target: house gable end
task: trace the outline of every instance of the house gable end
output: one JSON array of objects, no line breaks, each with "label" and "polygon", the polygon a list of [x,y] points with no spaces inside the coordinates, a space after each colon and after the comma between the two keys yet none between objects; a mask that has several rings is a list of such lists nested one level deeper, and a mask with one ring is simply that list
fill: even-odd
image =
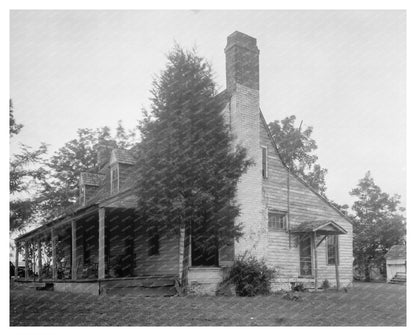
[{"label": "house gable end", "polygon": [[[273,169],[273,165],[280,175],[284,172],[287,177],[279,176],[280,183],[284,183],[280,180],[287,178],[288,173],[292,182],[291,184],[295,181],[305,189],[307,189],[309,194],[313,194],[314,198],[318,198],[320,203],[322,203],[335,214],[343,219],[347,221],[352,225],[352,221],[346,216],[332,205],[327,200],[293,172],[289,172],[289,169],[284,163],[279,152],[277,145],[273,139],[269,128],[263,115],[260,110],[261,128],[261,141],[262,146],[267,145],[268,151],[268,159],[274,159],[274,162],[270,162],[269,175],[270,173],[270,169]],[[287,181],[286,184],[285,195],[280,195],[287,198]],[[294,191],[289,192],[292,194]],[[282,194],[282,191],[279,192]],[[289,190],[291,189],[289,186]],[[286,206],[287,209],[287,203]]]}]

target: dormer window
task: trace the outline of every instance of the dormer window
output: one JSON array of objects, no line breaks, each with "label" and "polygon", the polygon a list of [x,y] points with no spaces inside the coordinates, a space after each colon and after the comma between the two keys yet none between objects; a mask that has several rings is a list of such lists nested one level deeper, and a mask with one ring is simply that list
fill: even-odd
[{"label": "dormer window", "polygon": [[111,194],[113,194],[118,193],[119,189],[119,166],[118,164],[114,164],[111,168],[110,175],[111,182],[111,186],[110,190]]},{"label": "dormer window", "polygon": [[83,183],[80,187],[80,203],[83,207],[85,205],[86,201],[86,193],[85,186]]}]

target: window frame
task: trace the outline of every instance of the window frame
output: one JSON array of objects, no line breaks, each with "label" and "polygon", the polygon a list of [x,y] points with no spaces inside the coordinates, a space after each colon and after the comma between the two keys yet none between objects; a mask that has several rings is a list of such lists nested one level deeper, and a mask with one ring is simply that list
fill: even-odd
[{"label": "window frame", "polygon": [[[119,192],[119,188],[120,184],[119,179],[120,181],[119,167],[118,163],[115,163],[110,169],[110,194],[114,194]],[[114,179],[114,172],[116,172],[116,179]],[[115,181],[116,183],[116,184],[114,183]]]},{"label": "window frame", "polygon": [[261,159],[262,175],[263,179],[267,179],[269,177],[268,168],[268,147],[266,146],[261,146]]},{"label": "window frame", "polygon": [[85,184],[81,184],[80,187],[80,202],[83,207],[86,203],[86,186]]},{"label": "window frame", "polygon": [[[277,232],[278,231],[287,231],[288,216],[287,212],[283,211],[275,210],[269,210],[268,215],[268,230]],[[283,221],[282,226],[276,227],[272,225],[270,225],[271,223],[271,216],[279,216],[279,220],[282,219]]]},{"label": "window frame", "polygon": [[[332,266],[339,265],[339,242],[338,235],[328,235],[326,239],[326,254],[327,264],[328,266]],[[333,253],[335,254],[332,256],[330,256],[330,248],[334,248]],[[334,237],[334,243],[330,242],[330,237]]]}]

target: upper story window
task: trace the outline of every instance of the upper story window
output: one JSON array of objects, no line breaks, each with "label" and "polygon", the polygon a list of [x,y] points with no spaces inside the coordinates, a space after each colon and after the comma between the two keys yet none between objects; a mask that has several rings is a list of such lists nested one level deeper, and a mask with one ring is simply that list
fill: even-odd
[{"label": "upper story window", "polygon": [[327,238],[327,257],[328,265],[332,265],[339,264],[338,251],[338,236],[336,235],[329,235]]},{"label": "upper story window", "polygon": [[80,188],[80,203],[81,205],[85,205],[86,201],[86,190],[85,185],[81,185]]},{"label": "upper story window", "polygon": [[115,165],[111,167],[110,174],[111,186],[110,190],[111,194],[117,193],[119,190],[119,166],[120,165],[116,164]]},{"label": "upper story window", "polygon": [[276,230],[282,231],[280,230],[285,230],[287,226],[287,212],[274,211],[273,212],[269,212],[268,217],[268,226],[270,230]]},{"label": "upper story window", "polygon": [[263,178],[267,178],[268,176],[268,164],[267,151],[267,147],[261,147],[262,149],[262,174]]}]

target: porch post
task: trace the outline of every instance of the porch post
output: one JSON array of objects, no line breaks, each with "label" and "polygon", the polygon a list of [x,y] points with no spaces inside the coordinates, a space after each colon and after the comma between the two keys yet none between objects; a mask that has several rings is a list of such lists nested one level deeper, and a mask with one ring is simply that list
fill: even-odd
[{"label": "porch post", "polygon": [[53,280],[56,280],[57,278],[57,265],[56,246],[56,239],[54,230],[52,227],[51,232],[51,236],[52,254],[52,265],[53,263],[52,272],[52,276]]},{"label": "porch post", "polygon": [[40,281],[42,278],[42,255],[41,246],[41,242],[40,238],[37,242],[38,254],[38,277]]},{"label": "porch post", "polygon": [[318,285],[318,264],[317,255],[316,238],[316,232],[314,232],[313,235],[313,243],[314,255],[314,259],[315,277],[315,291],[317,291]]},{"label": "porch post", "polygon": [[31,241],[33,255],[32,266],[33,280],[35,280],[36,263],[36,257],[35,246],[35,242],[33,239],[32,242]]},{"label": "porch post", "polygon": [[25,279],[28,280],[29,274],[28,264],[29,254],[29,246],[28,241],[25,241]]},{"label": "porch post", "polygon": [[15,271],[14,278],[17,279],[18,277],[18,272],[19,256],[19,249],[20,245],[18,241],[15,241],[15,252],[16,250],[15,257]]},{"label": "porch post", "polygon": [[98,262],[98,279],[104,279],[105,277],[105,208],[99,208],[99,231]]},{"label": "porch post", "polygon": [[72,220],[71,223],[71,279],[76,281],[77,277],[77,244],[76,229],[77,229],[75,220]]},{"label": "porch post", "polygon": [[339,241],[338,236],[335,236],[335,267],[336,283],[336,287],[338,292],[340,287],[339,272],[339,267],[338,269],[339,263],[339,257],[338,253],[339,245]]},{"label": "porch post", "polygon": [[182,285],[183,279],[184,262],[185,244],[185,228],[182,223],[180,226],[179,245],[179,277],[178,277],[180,282],[181,282]]}]

